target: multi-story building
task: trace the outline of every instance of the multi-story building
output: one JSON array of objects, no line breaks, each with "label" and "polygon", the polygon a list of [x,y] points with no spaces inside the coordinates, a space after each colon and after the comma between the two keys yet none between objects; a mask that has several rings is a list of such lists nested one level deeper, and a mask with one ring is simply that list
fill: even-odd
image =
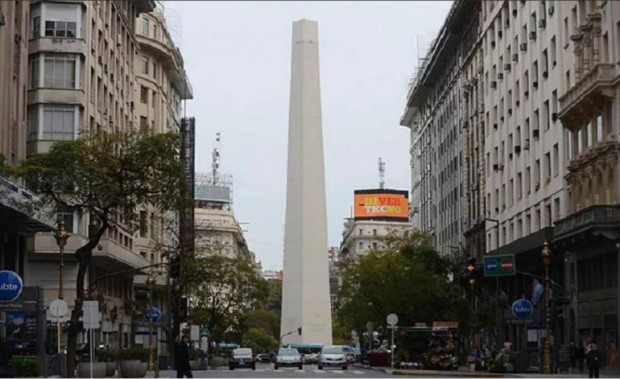
[{"label": "multi-story building", "polygon": [[466,185],[464,170],[464,154],[462,129],[464,124],[463,87],[463,68],[470,65],[472,50],[476,44],[477,19],[471,17],[479,6],[476,2],[457,1],[450,11],[445,22],[410,86],[406,108],[400,122],[411,129],[412,205],[419,229],[430,234],[436,247],[440,253],[447,254],[463,245],[463,233],[467,218],[465,211]]},{"label": "multi-story building", "polygon": [[338,259],[354,259],[363,256],[373,250],[383,250],[387,248],[387,244],[386,237],[401,234],[405,231],[411,229],[411,225],[407,222],[398,221],[370,220],[357,220],[350,218],[345,221],[342,241],[339,250],[339,255]]},{"label": "multi-story building", "polygon": [[[480,31],[469,62],[460,67],[463,87],[462,110],[467,195],[465,228],[467,250],[476,255],[483,251],[493,255],[514,255],[517,274],[491,282],[481,279],[476,299],[486,299],[492,292],[510,302],[531,293],[537,279],[541,281],[545,274],[541,253],[546,242],[550,243],[552,257],[549,267],[552,281],[551,326],[554,348],[572,341],[597,340],[603,355],[603,366],[618,368],[618,337],[620,306],[617,256],[620,237],[618,202],[620,187],[618,171],[620,144],[618,140],[619,79],[618,66],[620,7],[616,2],[589,0],[572,1],[456,1],[410,93],[403,122],[416,130],[412,137],[413,164],[422,168],[412,171],[414,182],[412,197],[420,207],[420,222],[423,230],[435,231],[426,215],[430,206],[425,199],[428,182],[425,175],[442,174],[431,162],[440,160],[442,150],[432,151],[438,144],[424,127],[443,115],[438,107],[428,108],[440,100],[443,81],[433,81],[433,64],[443,70],[445,79],[468,37],[458,16],[467,7],[467,19]],[[494,331],[497,342],[514,341],[513,348],[529,357],[518,362],[518,370],[539,366],[534,356],[543,347],[545,315],[545,306],[536,308],[524,327],[517,326],[513,315],[500,309]],[[444,86],[456,87],[459,80],[455,79]],[[457,89],[443,88],[446,97]],[[425,144],[430,144],[431,152],[427,156]],[[437,195],[430,186],[430,197]]]},{"label": "multi-story building", "polygon": [[564,293],[569,302],[565,310],[567,340],[580,341],[594,337],[603,353],[603,366],[618,368],[620,293],[618,282],[620,234],[620,141],[620,69],[620,4],[612,1],[555,1],[558,27],[556,31],[558,37],[557,69],[561,81],[558,87],[559,105],[557,112],[562,124],[563,144],[560,148],[566,194],[562,219],[556,220],[553,235],[554,256],[564,264],[557,264],[557,275],[563,277]]},{"label": "multi-story building", "polygon": [[[137,112],[134,99],[139,87],[135,74],[141,46],[135,34],[137,15],[155,11],[155,2],[151,0],[134,0],[130,1],[30,1],[30,27],[26,36],[28,44],[27,143],[27,154],[46,152],[55,141],[76,139],[80,132],[92,132],[102,130],[126,130],[139,125],[140,116]],[[111,276],[98,282],[97,287],[104,295],[102,331],[101,339],[112,348],[128,345],[131,322],[128,305],[133,299],[133,274]],[[93,256],[93,279],[116,272],[147,266],[155,259],[139,249],[136,243],[140,237],[121,226],[106,232]],[[49,268],[58,258],[58,249],[52,234],[38,234],[34,240],[29,258],[30,285],[38,285],[44,289],[46,304],[55,298],[58,286],[57,273]],[[71,234],[66,247],[67,256],[84,243],[88,230],[88,215],[68,208],[59,214]],[[70,259],[65,265],[65,298],[71,307],[75,293],[76,264]],[[176,48],[168,46],[171,60],[178,59]],[[165,78],[166,71],[162,69],[161,78]]]},{"label": "multi-story building", "polygon": [[197,254],[218,254],[232,258],[245,259],[255,263],[255,255],[249,249],[240,224],[236,219],[232,206],[232,178],[226,175],[218,174],[197,174],[195,200],[196,250]]},{"label": "multi-story building", "polygon": [[339,274],[338,260],[339,256],[339,247],[331,247],[328,252],[329,276],[329,283],[330,299],[332,314],[337,311],[338,301],[339,279],[340,279]]}]

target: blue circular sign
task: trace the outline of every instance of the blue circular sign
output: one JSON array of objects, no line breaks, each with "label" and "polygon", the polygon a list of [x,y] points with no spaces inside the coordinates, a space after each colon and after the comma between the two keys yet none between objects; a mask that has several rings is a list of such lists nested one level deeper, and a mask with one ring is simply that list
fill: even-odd
[{"label": "blue circular sign", "polygon": [[145,317],[153,322],[157,322],[160,320],[161,316],[161,312],[158,308],[153,306],[149,306],[146,311],[145,313]]},{"label": "blue circular sign", "polygon": [[13,301],[19,297],[22,291],[23,287],[23,282],[20,276],[14,272],[6,270],[2,270],[0,273],[0,302],[9,302]]},{"label": "blue circular sign", "polygon": [[521,299],[514,301],[511,308],[512,314],[516,317],[520,319],[526,319],[532,316],[533,310],[533,305],[529,300],[525,299]]}]

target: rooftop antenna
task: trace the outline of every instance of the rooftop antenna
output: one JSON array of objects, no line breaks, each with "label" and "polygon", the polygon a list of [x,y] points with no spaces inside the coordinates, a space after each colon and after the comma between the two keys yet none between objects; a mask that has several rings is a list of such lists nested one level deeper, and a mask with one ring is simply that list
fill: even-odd
[{"label": "rooftop antenna", "polygon": [[212,156],[212,175],[213,185],[216,185],[218,181],[218,175],[220,160],[220,132],[217,132],[216,135],[215,145],[213,149]]},{"label": "rooftop antenna", "polygon": [[379,175],[380,183],[379,181],[380,189],[384,189],[385,185],[385,162],[382,161],[381,157],[379,157],[378,165],[379,169]]}]

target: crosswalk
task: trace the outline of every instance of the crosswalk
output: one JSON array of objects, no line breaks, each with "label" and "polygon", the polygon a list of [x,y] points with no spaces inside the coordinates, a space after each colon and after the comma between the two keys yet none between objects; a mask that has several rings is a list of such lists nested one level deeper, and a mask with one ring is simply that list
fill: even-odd
[{"label": "crosswalk", "polygon": [[[275,370],[273,367],[269,368],[260,368],[256,367],[258,368],[253,372],[267,372],[272,373],[276,375],[280,373],[286,374],[284,376],[288,373],[293,372],[301,374],[305,373],[324,374],[328,374],[328,376],[343,374],[347,373],[357,375],[364,375],[367,373],[362,370],[356,370],[326,369],[320,370],[317,368],[305,368],[300,370],[298,369],[291,369],[287,368]],[[239,369],[240,371],[245,369]]]}]

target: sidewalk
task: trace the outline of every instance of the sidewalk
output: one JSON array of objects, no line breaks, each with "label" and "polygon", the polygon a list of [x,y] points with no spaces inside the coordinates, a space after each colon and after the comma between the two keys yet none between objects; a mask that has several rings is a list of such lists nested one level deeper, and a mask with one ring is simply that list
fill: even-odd
[{"label": "sidewalk", "polygon": [[[395,375],[431,377],[466,377],[489,378],[588,378],[588,372],[578,373],[571,373],[565,372],[557,374],[525,373],[491,373],[484,371],[478,371],[472,372],[466,367],[460,367],[459,370],[423,370],[395,369],[383,367],[372,367],[367,365],[357,364],[355,366],[366,369],[384,372],[388,374]],[[620,371],[604,370],[600,370],[600,378],[620,378]]]}]

